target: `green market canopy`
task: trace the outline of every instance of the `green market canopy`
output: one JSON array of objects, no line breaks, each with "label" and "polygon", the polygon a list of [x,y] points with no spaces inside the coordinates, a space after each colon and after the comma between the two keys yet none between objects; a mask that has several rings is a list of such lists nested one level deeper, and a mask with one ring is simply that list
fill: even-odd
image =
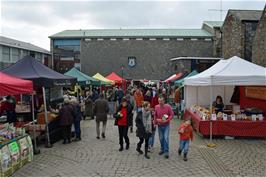
[{"label": "green market canopy", "polygon": [[184,81],[185,79],[193,76],[198,74],[199,73],[195,70],[194,70],[185,77],[181,79],[175,81],[174,84],[175,86],[179,86],[179,87],[184,85]]},{"label": "green market canopy", "polygon": [[64,75],[73,77],[77,78],[78,83],[82,85],[100,85],[100,82],[102,82],[98,80],[83,73],[74,67],[75,68],[73,68],[64,74]]}]

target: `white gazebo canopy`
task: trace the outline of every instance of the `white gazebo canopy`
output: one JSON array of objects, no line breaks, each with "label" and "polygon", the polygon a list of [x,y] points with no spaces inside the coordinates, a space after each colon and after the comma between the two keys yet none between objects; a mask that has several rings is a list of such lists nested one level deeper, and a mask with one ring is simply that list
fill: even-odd
[{"label": "white gazebo canopy", "polygon": [[227,60],[221,60],[214,65],[210,68],[199,74],[186,79],[185,80],[185,85],[198,86],[222,85],[266,85],[266,68],[247,61],[236,56],[233,57]]},{"label": "white gazebo canopy", "polygon": [[217,95],[222,96],[225,104],[230,104],[230,100],[234,90],[234,86],[249,86],[247,85],[266,86],[266,68],[252,63],[235,56],[227,60],[221,60],[214,65],[210,68],[196,75],[191,77],[184,80],[185,90],[185,97],[186,107],[190,107],[191,105],[196,104],[205,106],[210,105]]}]

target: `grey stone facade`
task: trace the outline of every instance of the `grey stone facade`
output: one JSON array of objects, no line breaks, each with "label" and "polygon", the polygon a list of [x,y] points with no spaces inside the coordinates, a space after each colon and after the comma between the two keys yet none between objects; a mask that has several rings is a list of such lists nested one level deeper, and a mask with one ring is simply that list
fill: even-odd
[{"label": "grey stone facade", "polygon": [[[83,39],[81,42],[81,71],[91,76],[98,72],[104,75],[106,75],[114,71],[121,76],[121,66],[124,65],[124,73],[123,71],[124,78],[131,79],[146,79],[155,80],[164,79],[175,72],[171,66],[171,58],[182,56],[193,56],[208,57],[213,56],[213,40],[197,39],[184,39],[179,41],[175,38],[167,40],[159,39],[153,40],[145,39],[141,40],[132,39],[126,40],[121,39],[113,41],[109,39],[99,40],[93,40],[87,41]],[[128,66],[128,57],[135,57],[137,62],[136,66],[132,68]],[[190,63],[185,63],[175,68],[176,72],[188,69]]]},{"label": "grey stone facade", "polygon": [[263,12],[263,13],[257,28],[255,37],[253,43],[252,60],[255,63],[264,67],[266,67],[266,5]]},{"label": "grey stone facade", "polygon": [[238,56],[247,60],[251,61],[252,57],[252,44],[255,34],[257,25],[261,16],[262,11],[248,10],[229,10],[224,22],[222,29],[222,53],[224,58],[229,58],[233,56]]},{"label": "grey stone facade", "polygon": [[213,51],[213,56],[216,57],[221,57],[222,55],[222,45],[221,34],[222,36],[221,31],[221,27],[219,26],[214,26],[212,27],[208,25],[205,23],[203,23],[202,28],[203,29],[207,31],[213,35],[213,46],[214,44]]}]

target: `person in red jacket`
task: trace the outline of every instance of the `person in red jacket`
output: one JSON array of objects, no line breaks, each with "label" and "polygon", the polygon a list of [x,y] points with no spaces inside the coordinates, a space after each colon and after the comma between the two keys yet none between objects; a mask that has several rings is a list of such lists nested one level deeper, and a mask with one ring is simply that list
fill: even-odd
[{"label": "person in red jacket", "polygon": [[192,142],[193,138],[193,129],[191,125],[191,121],[189,120],[187,120],[183,123],[182,123],[178,130],[178,132],[180,135],[180,141],[179,146],[178,153],[180,156],[183,150],[184,156],[183,160],[186,161],[187,161],[187,156],[189,148],[189,143],[190,139]]}]

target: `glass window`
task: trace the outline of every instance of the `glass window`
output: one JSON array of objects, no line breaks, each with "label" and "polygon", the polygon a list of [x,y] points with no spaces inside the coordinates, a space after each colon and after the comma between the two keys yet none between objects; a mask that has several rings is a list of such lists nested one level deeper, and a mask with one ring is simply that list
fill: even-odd
[{"label": "glass window", "polygon": [[36,51],[35,57],[38,61],[42,62],[42,57],[41,53],[37,53]]},{"label": "glass window", "polygon": [[12,48],[12,61],[16,62],[17,61],[18,61],[20,56],[19,55],[20,52],[19,49],[15,48]]},{"label": "glass window", "polygon": [[22,57],[24,57],[28,55],[29,55],[29,51],[25,50],[23,50]]},{"label": "glass window", "polygon": [[2,51],[2,55],[3,61],[10,61],[10,47],[3,46]]}]

